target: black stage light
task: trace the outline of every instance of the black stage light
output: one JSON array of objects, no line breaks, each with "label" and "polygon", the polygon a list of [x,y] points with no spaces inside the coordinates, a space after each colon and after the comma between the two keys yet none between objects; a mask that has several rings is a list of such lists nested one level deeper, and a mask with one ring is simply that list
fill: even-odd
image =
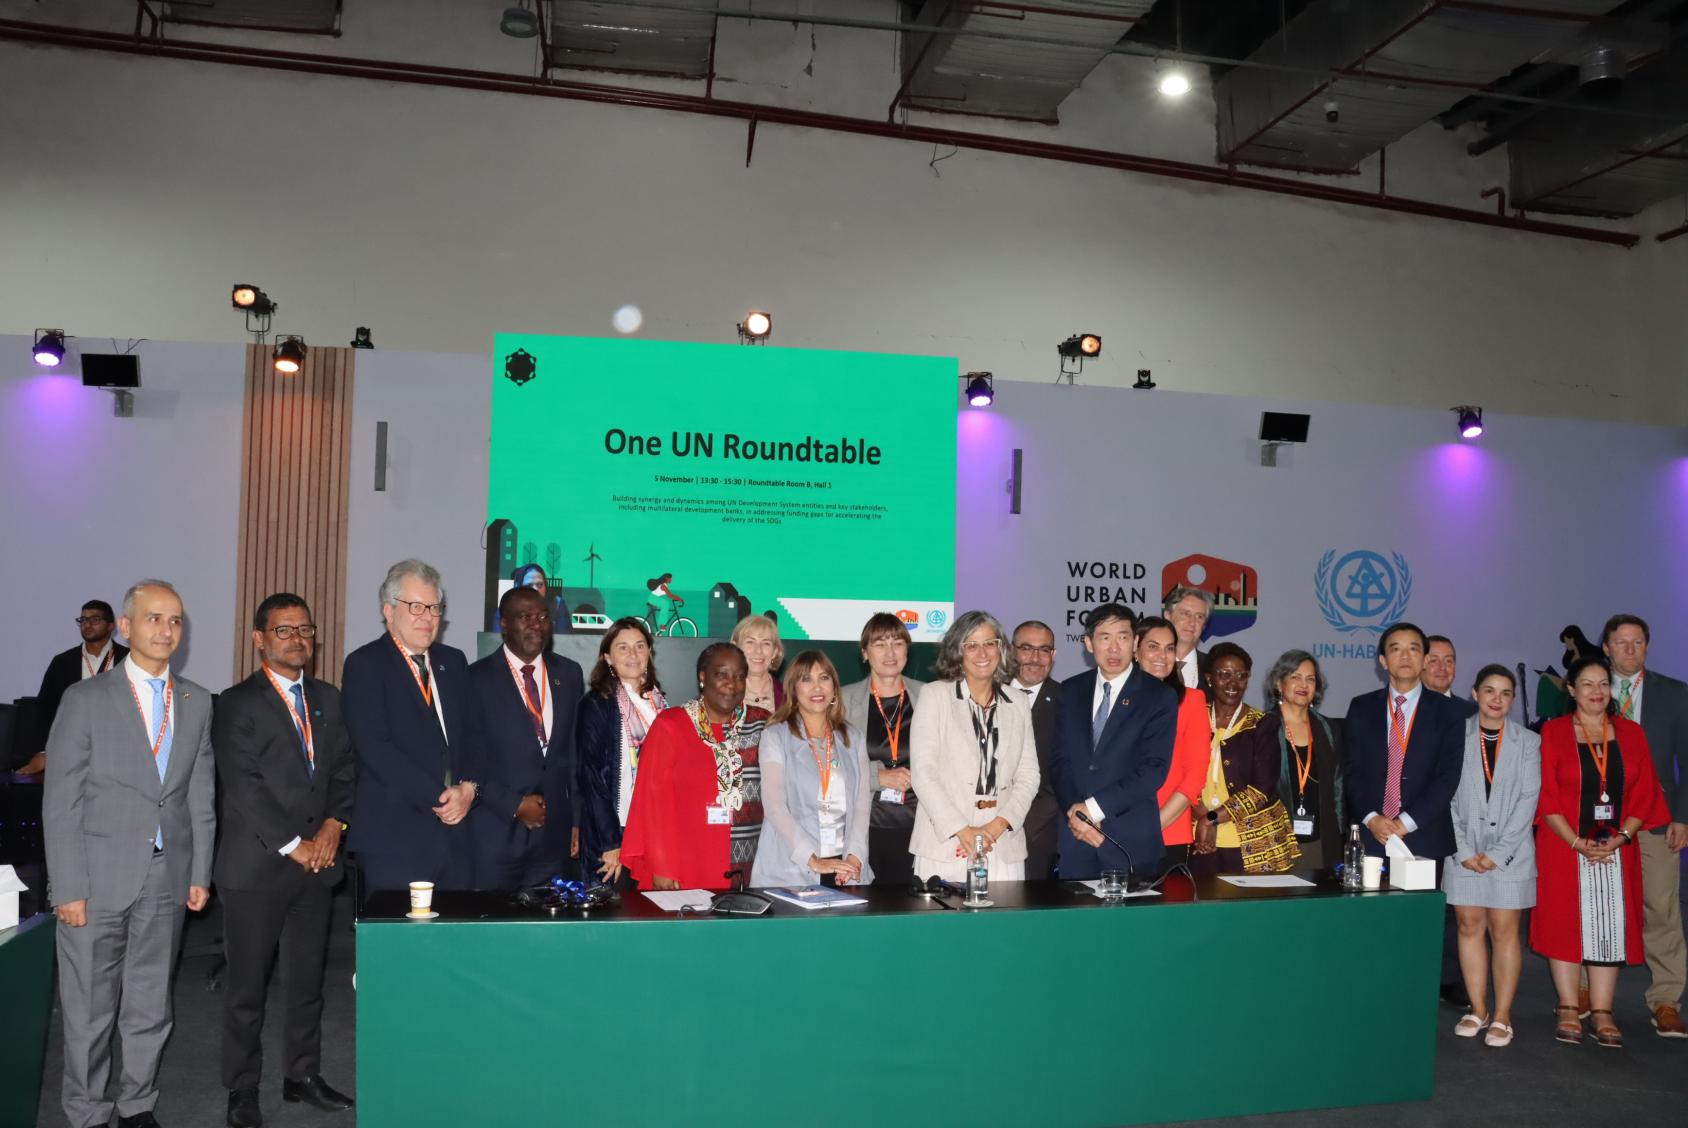
[{"label": "black stage light", "polygon": [[976,371],[967,373],[966,397],[970,407],[987,407],[994,401],[994,378],[991,372]]},{"label": "black stage light", "polygon": [[1087,359],[1099,356],[1101,349],[1101,338],[1095,334],[1078,334],[1068,338],[1058,346],[1058,354],[1064,358],[1076,358]]},{"label": "black stage light", "polygon": [[33,359],[36,364],[43,367],[56,368],[62,363],[66,350],[65,342],[66,336],[62,330],[54,329],[39,329],[35,332],[33,348]]},{"label": "black stage light", "polygon": [[303,337],[298,335],[284,335],[276,343],[273,354],[273,365],[276,372],[286,375],[298,374],[304,363],[307,349]]},{"label": "black stage light", "polygon": [[251,284],[241,283],[233,287],[231,293],[231,303],[233,307],[257,316],[272,314],[275,310],[275,305],[261,289]]},{"label": "black stage light", "polygon": [[1458,414],[1458,426],[1461,437],[1467,439],[1474,439],[1483,435],[1485,429],[1482,420],[1482,408],[1468,404],[1451,409]]},{"label": "black stage light", "polygon": [[765,343],[771,335],[771,315],[765,311],[751,310],[742,322],[736,325],[741,343]]}]

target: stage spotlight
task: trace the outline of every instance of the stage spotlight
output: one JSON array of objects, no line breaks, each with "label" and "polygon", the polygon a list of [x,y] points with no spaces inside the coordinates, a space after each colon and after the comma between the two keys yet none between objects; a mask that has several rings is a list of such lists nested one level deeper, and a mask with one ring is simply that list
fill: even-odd
[{"label": "stage spotlight", "polygon": [[1162,75],[1158,85],[1159,91],[1163,96],[1174,99],[1183,97],[1191,88],[1191,84],[1187,76],[1181,70],[1171,70]]},{"label": "stage spotlight", "polygon": [[270,314],[275,311],[275,305],[262,290],[253,285],[243,283],[234,285],[231,294],[231,303],[233,307],[258,316]]},{"label": "stage spotlight", "polygon": [[1102,342],[1100,336],[1093,334],[1079,334],[1068,338],[1058,346],[1058,353],[1064,358],[1093,358],[1100,355]]},{"label": "stage spotlight", "polygon": [[284,335],[276,343],[273,354],[273,365],[276,372],[286,375],[296,374],[302,369],[307,350],[303,337],[298,335]]},{"label": "stage spotlight", "polygon": [[375,346],[372,342],[370,327],[357,327],[355,330],[354,339],[349,343],[351,348],[373,350]]},{"label": "stage spotlight", "polygon": [[1458,426],[1461,437],[1465,439],[1474,439],[1480,437],[1484,432],[1484,426],[1482,420],[1482,410],[1479,406],[1464,405],[1451,409],[1458,414]]},{"label": "stage spotlight", "polygon": [[753,310],[748,313],[743,321],[737,327],[741,343],[765,343],[771,334],[771,315],[764,311]]},{"label": "stage spotlight", "polygon": [[56,368],[62,363],[66,349],[65,344],[66,334],[60,329],[37,329],[34,337],[33,356],[34,362],[41,367]]},{"label": "stage spotlight", "polygon": [[994,378],[991,372],[976,371],[967,373],[963,379],[967,379],[966,392],[967,401],[971,407],[989,407],[994,399]]}]

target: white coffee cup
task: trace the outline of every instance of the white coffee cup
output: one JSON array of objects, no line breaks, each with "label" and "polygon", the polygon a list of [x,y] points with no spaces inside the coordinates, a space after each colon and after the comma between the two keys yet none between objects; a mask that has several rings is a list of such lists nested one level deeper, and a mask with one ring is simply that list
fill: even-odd
[{"label": "white coffee cup", "polygon": [[1364,858],[1362,872],[1362,880],[1363,888],[1369,890],[1381,889],[1384,859],[1376,856],[1368,856]]},{"label": "white coffee cup", "polygon": [[415,916],[426,916],[431,914],[431,903],[435,885],[431,882],[417,881],[409,883],[410,915]]}]

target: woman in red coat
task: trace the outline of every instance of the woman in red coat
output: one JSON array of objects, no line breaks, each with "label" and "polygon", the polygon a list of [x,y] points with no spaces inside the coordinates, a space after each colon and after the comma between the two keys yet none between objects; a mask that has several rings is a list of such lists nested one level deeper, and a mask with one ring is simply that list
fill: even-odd
[{"label": "woman in red coat", "polygon": [[1531,948],[1548,958],[1560,1002],[1555,1036],[1562,1042],[1580,1043],[1584,1035],[1576,1006],[1581,969],[1587,967],[1593,1033],[1600,1046],[1621,1047],[1623,1039],[1611,1011],[1620,966],[1643,963],[1641,860],[1634,836],[1640,831],[1663,825],[1669,817],[1642,727],[1613,713],[1609,673],[1602,659],[1584,658],[1572,664],[1565,677],[1576,711],[1545,723],[1541,735],[1542,783],[1538,807],[1537,847],[1538,889],[1530,936]]},{"label": "woman in red coat", "polygon": [[1162,866],[1163,871],[1186,862],[1193,839],[1192,805],[1198,801],[1204,785],[1210,753],[1212,734],[1205,695],[1200,688],[1183,686],[1176,658],[1176,633],[1168,619],[1150,616],[1138,619],[1135,625],[1135,661],[1150,675],[1168,682],[1178,692],[1180,701],[1172,760],[1168,775],[1156,793],[1166,853]]}]

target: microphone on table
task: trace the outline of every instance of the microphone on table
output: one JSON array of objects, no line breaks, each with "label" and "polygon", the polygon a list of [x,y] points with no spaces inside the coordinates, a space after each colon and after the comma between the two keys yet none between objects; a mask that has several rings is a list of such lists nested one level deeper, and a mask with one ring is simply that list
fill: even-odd
[{"label": "microphone on table", "polygon": [[1134,863],[1128,849],[1099,826],[1084,810],[1079,810],[1076,815],[1080,820],[1102,835],[1107,842],[1117,848],[1125,855],[1127,866],[1126,892],[1135,892],[1143,887],[1135,874]]}]

